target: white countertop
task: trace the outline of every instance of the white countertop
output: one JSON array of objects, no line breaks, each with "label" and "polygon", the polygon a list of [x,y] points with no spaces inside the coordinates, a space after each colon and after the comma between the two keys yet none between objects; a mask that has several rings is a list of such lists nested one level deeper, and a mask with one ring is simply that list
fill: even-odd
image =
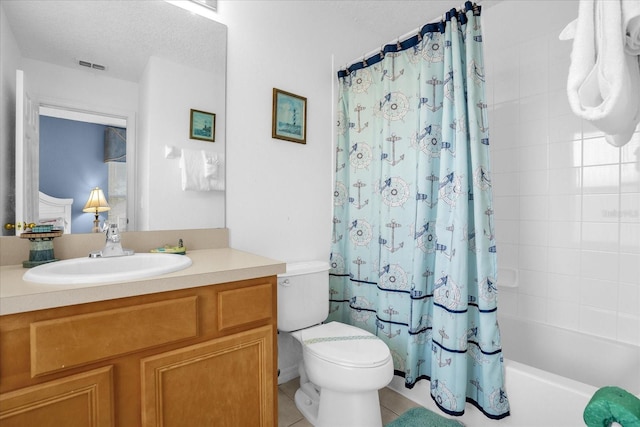
[{"label": "white countertop", "polygon": [[228,248],[221,249],[205,249],[188,251],[186,256],[190,257],[193,263],[189,268],[176,272],[132,281],[74,285],[62,285],[40,284],[22,280],[22,276],[27,270],[20,265],[0,266],[0,315],[4,315],[99,301],[182,289],[275,275],[286,272],[286,264],[282,262],[249,253]]}]

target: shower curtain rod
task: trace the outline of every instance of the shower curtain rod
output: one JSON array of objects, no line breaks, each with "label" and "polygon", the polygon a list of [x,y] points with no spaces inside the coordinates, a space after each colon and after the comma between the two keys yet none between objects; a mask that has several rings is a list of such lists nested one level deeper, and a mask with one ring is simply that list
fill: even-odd
[{"label": "shower curtain rod", "polygon": [[[446,18],[446,14],[452,9],[449,9],[440,16],[432,19],[423,24],[419,27],[400,36],[396,39],[396,43],[400,44],[400,42],[415,36],[418,34],[423,27],[429,24],[436,24],[445,20]],[[348,62],[341,70],[346,70],[353,64],[365,61],[368,58],[381,53],[386,45],[393,43],[393,42],[382,44],[381,48],[374,49],[353,60]],[[461,6],[455,10],[464,10],[466,6],[466,0]],[[475,6],[480,4],[483,0],[475,0],[473,3],[475,9]]]}]

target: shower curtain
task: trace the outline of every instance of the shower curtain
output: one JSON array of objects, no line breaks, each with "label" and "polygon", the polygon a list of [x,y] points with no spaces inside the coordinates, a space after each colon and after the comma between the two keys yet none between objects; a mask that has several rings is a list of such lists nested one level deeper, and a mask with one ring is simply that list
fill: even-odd
[{"label": "shower curtain", "polygon": [[445,413],[461,416],[467,400],[489,417],[499,419],[509,415],[509,406],[504,387],[502,354],[497,319],[497,273],[489,156],[489,142],[484,80],[480,7],[467,2],[463,11],[450,10],[443,22],[425,25],[415,37],[383,47],[382,52],[339,72],[338,128],[330,282],[331,320],[338,320],[371,331],[384,340],[392,352],[396,374],[404,376],[407,387],[412,388],[418,380],[429,379],[432,398]]}]

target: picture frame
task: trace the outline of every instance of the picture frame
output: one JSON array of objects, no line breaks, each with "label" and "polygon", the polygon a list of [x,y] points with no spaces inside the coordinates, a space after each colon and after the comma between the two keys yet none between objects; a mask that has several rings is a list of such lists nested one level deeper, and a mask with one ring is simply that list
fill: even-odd
[{"label": "picture frame", "polygon": [[211,142],[215,142],[215,124],[216,114],[199,110],[191,109],[190,112],[190,129],[189,138],[192,139]]},{"label": "picture frame", "polygon": [[272,122],[272,138],[279,139],[302,144],[306,144],[307,116],[307,98],[274,88],[273,93]]}]

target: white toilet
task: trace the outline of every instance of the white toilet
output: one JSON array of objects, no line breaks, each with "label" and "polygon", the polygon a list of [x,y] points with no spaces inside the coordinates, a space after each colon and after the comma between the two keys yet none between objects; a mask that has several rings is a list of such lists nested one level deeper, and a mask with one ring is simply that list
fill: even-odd
[{"label": "white toilet", "polygon": [[299,367],[300,377],[300,386],[295,395],[296,406],[310,423],[317,427],[373,427],[382,426],[378,390],[388,385],[393,377],[394,370],[390,351],[386,344],[374,335],[357,327],[337,322],[319,324],[327,318],[329,311],[329,263],[320,261],[287,264],[287,272],[278,276],[278,331],[288,332],[303,345],[303,361]]}]

